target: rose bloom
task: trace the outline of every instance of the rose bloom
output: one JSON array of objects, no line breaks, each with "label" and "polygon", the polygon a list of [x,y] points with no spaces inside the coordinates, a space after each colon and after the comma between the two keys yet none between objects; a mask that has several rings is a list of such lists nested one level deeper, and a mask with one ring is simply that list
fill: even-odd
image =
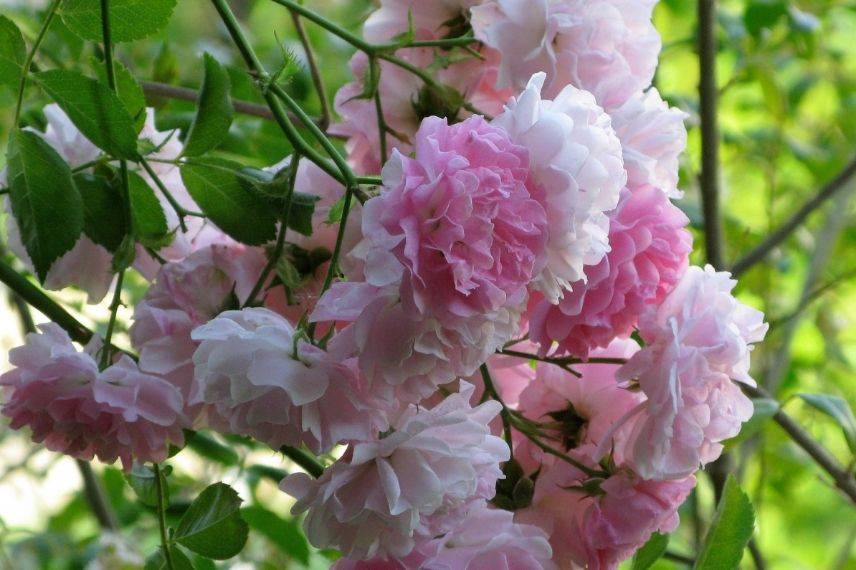
[{"label": "rose bloom", "polygon": [[626,338],[632,333],[640,315],[650,306],[659,302],[670,292],[685,271],[692,246],[692,235],[685,229],[690,220],[658,189],[648,185],[631,190],[623,189],[618,207],[610,213],[609,240],[611,249],[599,264],[585,268],[585,279],[572,284],[570,291],[555,305],[545,299],[535,300],[530,304],[529,329],[532,340],[540,344],[542,356],[549,351],[586,358],[592,349],[606,346],[616,337]]},{"label": "rose bloom", "polygon": [[375,557],[405,557],[414,549],[414,534],[429,532],[433,534],[446,531],[458,516],[465,516],[468,501],[493,497],[497,480],[502,474],[498,464],[509,459],[509,448],[502,439],[490,434],[487,425],[499,412],[500,404],[490,401],[473,408],[468,404],[474,387],[464,383],[461,392],[452,394],[432,409],[412,405],[392,421],[392,429],[379,439],[355,442],[344,456],[331,466],[316,480],[303,473],[291,474],[282,483],[283,490],[298,499],[292,511],[295,515],[308,512],[303,525],[311,543],[320,548],[336,548],[352,559],[369,559]]},{"label": "rose bloom", "polygon": [[501,568],[517,570],[549,570],[557,567],[551,560],[552,550],[544,532],[538,526],[515,523],[512,512],[488,507],[485,501],[474,501],[468,506],[466,516],[447,532],[438,536],[418,536],[413,552],[404,558],[394,559],[383,559],[379,558],[363,561],[341,558],[332,568],[336,570],[401,570],[410,569],[455,570],[493,570]]},{"label": "rose bloom", "polygon": [[517,520],[538,525],[548,533],[554,554],[553,560],[562,568],[584,567],[594,570],[614,569],[643,545],[654,532],[669,533],[677,528],[679,519],[677,511],[695,485],[695,478],[691,476],[677,481],[646,481],[627,469],[622,469],[596,484],[598,491],[589,494],[579,487],[587,478],[576,468],[560,460],[543,471],[537,478],[532,506],[518,512]]},{"label": "rose bloom", "polygon": [[501,54],[498,81],[498,87],[512,86],[521,90],[535,72],[546,73],[545,96],[554,97],[568,84],[590,92],[604,108],[618,107],[635,93],[647,88],[651,83],[656,67],[661,44],[660,38],[650,19],[656,0],[491,0],[471,9],[472,22],[476,37]]},{"label": "rose bloom", "polygon": [[358,355],[362,371],[380,393],[394,388],[399,397],[412,402],[427,396],[440,384],[471,375],[486,358],[514,335],[527,297],[527,285],[543,266],[547,221],[542,206],[531,197],[526,149],[511,142],[505,132],[476,116],[451,126],[439,118],[426,119],[415,138],[416,153],[413,159],[396,152],[384,169],[382,193],[365,204],[362,217],[363,240],[350,252],[354,268],[349,281],[335,284],[320,301],[311,319],[318,321],[353,322],[333,340],[337,350]]},{"label": "rose bloom", "polygon": [[[147,372],[161,376],[180,389],[187,403],[193,386],[193,369],[192,358],[198,344],[191,337],[192,330],[208,321],[227,308],[235,308],[247,298],[260,274],[265,263],[265,256],[261,250],[241,245],[229,240],[229,242],[209,245],[193,253],[182,261],[165,263],[143,299],[135,305],[133,321],[130,331],[131,343],[140,356],[140,367]],[[203,410],[198,406],[188,406],[186,412],[192,421]]]},{"label": "rose bloom", "polygon": [[326,352],[295,335],[295,330],[285,318],[264,308],[247,308],[225,312],[192,332],[192,339],[199,344],[193,356],[195,375],[189,402],[206,404],[217,412],[208,414],[208,422],[221,431],[254,437],[274,448],[286,445],[296,447],[304,444],[316,453],[325,453],[338,443],[371,437],[388,426],[385,417],[365,392],[355,371],[349,364],[336,361]]},{"label": "rose bloom", "polygon": [[159,462],[167,459],[169,444],[183,445],[182,397],[177,389],[162,379],[142,372],[128,356],[123,355],[101,373],[94,357],[101,343],[93,340],[84,352],[77,351],[67,334],[55,323],[40,325],[41,333],[28,333],[25,345],[12,349],[9,354],[12,370],[0,376],[0,384],[6,389],[6,400],[1,412],[10,418],[10,428],[17,430],[27,425],[32,431],[32,441],[44,444],[48,449],[85,460],[99,459],[108,463],[120,458],[126,471],[130,469],[133,462]]},{"label": "rose bloom", "polygon": [[657,306],[652,308],[641,318],[639,329],[646,346],[631,358],[619,373],[620,379],[637,383],[648,399],[630,420],[634,430],[631,462],[638,473],[648,479],[680,479],[720,456],[723,441],[737,435],[742,424],[751,417],[753,409],[751,401],[732,380],[754,385],[754,381],[749,375],[749,356],[754,343],[762,341],[767,329],[762,313],[739,302],[730,293],[736,283],[726,272],[717,272],[708,267],[690,267],[675,289]]},{"label": "rose bloom", "polygon": [[535,195],[546,211],[548,224],[547,264],[532,286],[555,304],[575,282],[585,278],[584,266],[598,264],[609,249],[607,212],[616,207],[626,180],[620,143],[611,126],[610,118],[597,104],[589,93],[567,85],[553,100],[541,98],[545,74],[539,73],[532,76],[525,90],[517,97],[509,100],[504,112],[493,120],[492,124],[505,130],[513,141],[529,149],[531,176],[536,191]]}]

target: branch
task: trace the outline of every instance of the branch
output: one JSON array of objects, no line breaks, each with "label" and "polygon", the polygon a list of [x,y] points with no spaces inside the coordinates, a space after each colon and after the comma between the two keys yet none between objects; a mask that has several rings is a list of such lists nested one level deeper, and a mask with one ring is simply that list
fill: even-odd
[{"label": "branch", "polygon": [[330,124],[331,120],[331,112],[329,100],[327,96],[326,88],[323,77],[319,69],[317,60],[312,45],[301,20],[298,14],[290,10],[290,14],[296,31],[304,50],[313,83],[318,96],[321,109],[322,116],[317,125],[322,129],[326,131]]},{"label": "branch", "polygon": [[307,452],[301,449],[289,446],[281,446],[280,451],[301,467],[310,475],[315,478],[320,477],[324,471],[324,467],[317,459]]},{"label": "branch", "polygon": [[[139,81],[149,103],[151,103],[158,98],[163,98],[194,102],[198,101],[199,91],[194,89],[150,81]],[[242,114],[261,118],[272,121],[276,120],[270,109],[266,106],[242,100],[233,99],[232,101],[235,111]],[[345,138],[344,136],[327,133],[328,138]],[[323,123],[323,118],[314,120],[320,127]],[[296,117],[290,116],[291,121],[297,121]],[[326,132],[326,127],[322,127]]]},{"label": "branch", "polygon": [[82,477],[84,485],[84,493],[88,504],[102,529],[115,531],[120,528],[116,515],[107,499],[103,488],[100,482],[95,475],[89,462],[80,459],[76,459],[76,463]]},{"label": "branch", "polygon": [[717,269],[723,269],[723,254],[724,242],[719,200],[719,135],[717,119],[716,57],[717,53],[716,30],[716,0],[698,0],[698,49],[700,74],[699,93],[701,144],[701,162],[700,185],[704,224],[705,245],[707,261]]},{"label": "branch", "polygon": [[773,249],[782,242],[816,209],[845,186],[856,173],[856,155],[851,160],[833,179],[826,183],[816,195],[808,201],[783,224],[752,250],[735,263],[731,269],[732,274],[735,278],[760,261]]},{"label": "branch", "polygon": [[29,304],[65,330],[73,340],[81,344],[87,344],[94,334],[69,313],[40,289],[33,284],[26,278],[18,273],[7,263],[0,261],[0,282],[2,282]]},{"label": "branch", "polygon": [[[839,464],[835,458],[819,443],[812,439],[810,435],[794,420],[779,407],[777,411],[773,416],[773,420],[824,470],[831,476],[835,485],[847,495],[854,504],[856,504],[856,480],[850,472]],[[772,399],[772,395],[762,388],[753,387],[743,384],[742,388],[750,397]]]}]

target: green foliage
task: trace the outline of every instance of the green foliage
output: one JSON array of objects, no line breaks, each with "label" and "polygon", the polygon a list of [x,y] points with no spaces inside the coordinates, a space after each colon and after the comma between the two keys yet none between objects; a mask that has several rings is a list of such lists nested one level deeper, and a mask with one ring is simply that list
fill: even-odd
[{"label": "green foliage", "polygon": [[734,569],[738,567],[745,548],[753,533],[755,518],[753,507],[747,495],[741,488],[733,476],[729,476],[724,487],[722,496],[715,515],[694,566],[694,570],[719,570]]},{"label": "green foliage", "polygon": [[233,557],[242,549],[247,539],[248,531],[247,523],[240,516],[241,499],[233,489],[224,483],[215,483],[204,490],[185,513],[174,532],[172,539],[191,550],[206,557],[223,560]]},{"label": "green foliage", "polygon": [[82,172],[74,174],[74,181],[82,196],[84,211],[84,233],[95,243],[110,251],[115,253],[127,232],[124,216],[121,206],[121,196],[116,187],[103,176]]},{"label": "green foliage", "polygon": [[129,171],[128,175],[132,233],[136,240],[143,245],[157,250],[169,244],[172,240],[163,209],[151,186],[139,174]]},{"label": "green foliage", "polygon": [[184,156],[199,156],[215,148],[220,144],[227,134],[232,121],[234,112],[230,94],[230,81],[227,73],[214,57],[207,53],[204,56],[205,75],[197,103],[198,107],[196,114],[185,141]]},{"label": "green foliage", "polygon": [[0,15],[0,85],[6,85],[16,89],[19,84],[26,58],[26,47],[20,31],[14,23],[4,16]]},{"label": "green foliage", "polygon": [[[158,476],[153,469],[146,465],[135,465],[131,471],[126,477],[128,483],[134,491],[139,501],[144,505],[151,507],[156,507],[158,503],[158,494],[156,477]],[[159,474],[164,491],[164,501],[169,505],[169,492],[166,480],[169,470],[162,470]]]},{"label": "green foliage", "polygon": [[[120,61],[114,61],[114,71],[117,89],[117,95],[134,121],[135,129],[138,134],[143,127],[146,119],[146,99],[142,88],[132,73]],[[105,65],[101,62],[96,62],[93,66],[98,76],[99,81],[104,85],[108,84]]]},{"label": "green foliage", "polygon": [[82,198],[74,182],[70,168],[54,150],[36,134],[28,131],[17,131],[11,138],[7,155],[8,165],[9,196],[22,241],[40,280],[44,280],[53,262],[72,248],[83,230],[84,222],[84,210]]},{"label": "green foliage", "polygon": [[[109,6],[110,12],[111,35],[114,42],[123,42],[141,39],[154,34],[166,26],[177,4],[177,0],[110,0]],[[98,42],[102,40],[101,0],[64,0],[60,13],[65,24],[75,33],[84,39]]]},{"label": "green foliage", "polygon": [[175,545],[168,546],[172,565],[171,569],[164,552],[163,547],[159,548],[155,553],[146,560],[144,570],[196,570],[192,562],[181,548]]},{"label": "green foliage", "polygon": [[632,560],[631,570],[646,570],[656,563],[666,551],[669,541],[669,536],[655,532],[647,542],[637,551]]},{"label": "green foliage", "polygon": [[128,159],[134,159],[137,155],[137,132],[134,124],[134,120],[120,99],[111,91],[107,85],[75,71],[51,70],[38,73],[34,75],[37,82],[56,102],[66,113],[72,121],[91,142],[114,157]]},{"label": "green foliage", "polygon": [[225,232],[238,241],[251,245],[261,245],[274,239],[276,231],[276,218],[264,200],[244,188],[238,177],[241,166],[235,162],[219,159],[202,159],[184,164],[181,168],[181,176],[191,196],[207,216]]},{"label": "green foliage", "polygon": [[273,512],[259,505],[255,504],[241,509],[241,516],[253,530],[260,533],[273,543],[284,553],[305,565],[309,564],[310,550],[309,545],[297,521],[293,519],[285,519]]},{"label": "green foliage", "polygon": [[198,431],[187,433],[185,438],[187,447],[199,455],[207,459],[226,466],[233,466],[239,464],[240,458],[236,452],[230,447],[221,443],[211,436],[207,434]]},{"label": "green foliage", "polygon": [[803,400],[816,409],[822,412],[834,420],[841,428],[847,443],[852,453],[856,454],[856,419],[848,403],[843,399],[837,396],[826,394],[813,394],[801,393],[795,395]]}]

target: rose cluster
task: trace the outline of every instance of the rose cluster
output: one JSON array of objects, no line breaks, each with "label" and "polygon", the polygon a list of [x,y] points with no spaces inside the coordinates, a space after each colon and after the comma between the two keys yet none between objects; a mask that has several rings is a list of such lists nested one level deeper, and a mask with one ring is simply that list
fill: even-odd
[{"label": "rose cluster", "polygon": [[[97,340],[81,352],[56,325],[46,325],[11,354],[12,371],[0,377],[7,394],[2,412],[48,447],[84,459],[162,461],[170,444],[181,446],[185,427],[249,436],[276,449],[287,445],[337,457],[317,478],[298,472],[282,481],[313,545],[343,552],[335,568],[464,569],[615,568],[657,532],[668,533],[678,526],[677,509],[695,486],[695,472],[717,458],[753,411],[739,384],[751,384],[749,354],[767,331],[762,314],[734,298],[735,280],[711,267],[688,266],[692,243],[688,219],[678,207],[678,158],[685,146],[684,113],[669,107],[651,85],[661,44],[651,20],[655,0],[384,0],[363,26],[365,40],[379,45],[407,35],[430,45],[395,50],[399,62],[430,71],[430,81],[393,62],[356,55],[350,64],[356,79],[339,90],[335,105],[341,120],[330,129],[345,138],[349,163],[358,174],[381,175],[380,187],[339,222],[330,222],[347,189],[306,158],[270,167],[272,173],[293,169],[294,191],[317,196],[311,237],[287,229],[282,254],[297,275],[285,280],[264,267],[274,247],[243,246],[199,218],[180,231],[177,217],[168,220],[176,240],[158,252],[138,250],[136,267],[152,284],[135,308],[130,337],[137,361],[124,354],[99,367]],[[46,287],[78,286],[99,302],[112,282],[110,253],[85,237],[49,270]],[[49,107],[44,138],[66,161],[85,170],[99,153],[58,109]],[[191,210],[196,206],[168,160],[158,163],[158,174],[177,200]],[[144,132],[169,160],[181,156],[181,142],[156,131],[151,113]],[[470,37],[472,42],[460,56],[440,40]],[[376,102],[362,96],[373,73],[379,74]],[[27,261],[10,215],[10,247]]]}]

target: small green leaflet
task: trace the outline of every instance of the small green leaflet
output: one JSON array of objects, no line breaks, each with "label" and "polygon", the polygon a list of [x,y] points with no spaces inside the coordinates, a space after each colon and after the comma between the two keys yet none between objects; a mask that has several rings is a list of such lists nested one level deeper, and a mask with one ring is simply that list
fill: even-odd
[{"label": "small green leaflet", "polygon": [[4,16],[0,15],[0,85],[6,85],[13,88],[18,88],[26,58],[26,46],[20,31],[14,23]]},{"label": "small green leaflet", "polygon": [[110,90],[107,85],[74,71],[58,70],[51,70],[34,74],[35,80],[59,105],[83,134],[94,144],[116,158],[133,159],[137,156],[137,133],[133,119],[118,96]]},{"label": "small green leaflet", "polygon": [[[142,88],[133,75],[120,61],[114,61],[114,69],[118,96],[133,120],[137,134],[141,131],[145,123],[147,102]],[[93,66],[102,84],[107,85],[106,69],[104,65],[97,61]]]},{"label": "small green leaflet", "polygon": [[631,570],[646,570],[652,566],[666,551],[669,541],[669,536],[655,532],[647,542],[637,551],[632,560]]},{"label": "small green leaflet", "polygon": [[172,239],[163,209],[151,186],[136,172],[128,171],[132,226],[133,233],[137,241],[143,245],[157,250],[170,244]]},{"label": "small green leaflet", "polygon": [[186,139],[183,153],[187,156],[200,156],[217,147],[223,140],[227,134],[233,118],[234,112],[230,94],[230,82],[228,73],[217,61],[214,57],[207,53],[204,56],[205,77],[197,101],[197,112]]},{"label": "small green leaflet", "polygon": [[49,144],[36,134],[29,131],[16,131],[11,137],[7,153],[8,167],[9,195],[13,214],[19,228],[22,242],[32,262],[39,280],[43,283],[52,264],[75,245],[84,228],[84,207],[80,193],[74,182],[70,168]]},{"label": "small green leaflet", "polygon": [[126,225],[123,219],[124,215],[121,196],[115,187],[105,177],[82,172],[74,175],[74,180],[82,196],[84,211],[84,233],[95,243],[102,246],[110,252],[116,252],[126,233]]},{"label": "small green leaflet", "polygon": [[243,186],[237,176],[242,165],[230,161],[214,159],[197,159],[181,166],[181,176],[191,196],[203,211],[217,226],[236,240],[249,245],[261,245],[273,240],[276,234],[276,218],[271,208],[263,199]]},{"label": "small green leaflet", "polygon": [[[154,470],[147,465],[135,464],[131,472],[124,476],[142,504],[151,507],[157,506],[158,502],[156,478]],[[164,491],[166,504],[169,505],[169,493],[166,478],[169,472],[166,468],[160,472],[161,481]]]},{"label": "small green leaflet", "polygon": [[856,454],[856,419],[848,403],[843,399],[837,396],[826,394],[817,394],[799,393],[797,396],[816,409],[822,412],[837,422],[842,429],[846,441],[851,452]]},{"label": "small green leaflet", "polygon": [[[116,42],[138,40],[154,34],[166,26],[178,1],[176,0],[110,0],[109,7],[110,11],[111,39]],[[76,34],[84,39],[98,42],[102,41],[102,25],[100,0],[65,0],[61,6],[60,13],[64,23]]]},{"label": "small green leaflet", "polygon": [[215,483],[204,490],[192,503],[181,519],[172,537],[173,541],[177,542],[196,553],[218,560],[224,560],[232,557],[239,553],[246,542],[248,534],[248,525],[240,516],[240,505],[242,501],[234,489],[223,483]]},{"label": "small green leaflet", "polygon": [[753,508],[748,497],[733,477],[728,477],[716,513],[694,566],[695,570],[721,570],[738,568],[744,550],[753,533],[755,517]]}]

